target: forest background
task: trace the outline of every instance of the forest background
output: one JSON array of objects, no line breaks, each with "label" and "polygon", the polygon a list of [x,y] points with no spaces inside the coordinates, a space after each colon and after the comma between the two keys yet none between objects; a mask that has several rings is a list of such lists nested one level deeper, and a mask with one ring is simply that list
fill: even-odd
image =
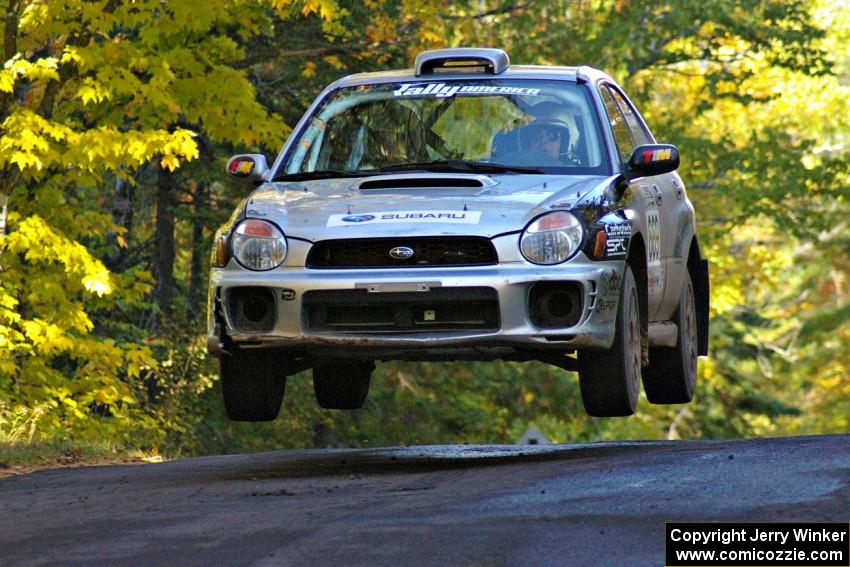
[{"label": "forest background", "polygon": [[[3,33],[0,78],[0,464],[35,448],[72,455],[137,451],[171,457],[280,448],[515,441],[532,424],[555,442],[608,439],[707,438],[850,432],[850,257],[850,5],[847,1],[745,0],[642,2],[629,0],[473,1],[401,0],[1,0]],[[224,179],[226,157],[242,151],[275,155],[292,127],[321,88],[348,73],[408,67],[419,50],[452,46],[493,46],[507,50],[515,64],[589,64],[613,74],[640,108],[659,141],[677,144],[683,157],[680,170],[697,210],[698,228],[712,276],[712,356],[701,360],[696,400],[687,406],[651,406],[643,398],[635,417],[601,420],[584,415],[575,374],[534,363],[379,364],[370,397],[362,411],[333,412],[317,408],[308,374],[290,378],[281,417],[269,424],[228,423],[219,398],[216,360],[206,355],[203,332],[211,236],[249,189]]]}]

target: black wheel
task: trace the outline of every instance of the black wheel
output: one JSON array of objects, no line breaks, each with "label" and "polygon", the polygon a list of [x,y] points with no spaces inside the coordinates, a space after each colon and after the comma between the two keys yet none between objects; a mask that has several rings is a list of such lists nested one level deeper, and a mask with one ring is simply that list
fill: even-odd
[{"label": "black wheel", "polygon": [[654,347],[650,349],[650,363],[643,376],[644,387],[648,400],[655,404],[674,404],[690,402],[694,393],[696,381],[698,346],[696,312],[693,287],[689,273],[685,275],[685,281],[681,291],[679,305],[673,319],[678,328],[677,346],[673,348],[663,347]]},{"label": "black wheel", "polygon": [[370,361],[349,361],[321,364],[313,367],[313,382],[315,394],[318,404],[324,409],[358,409],[362,407],[369,393],[371,374],[375,367],[374,362]]},{"label": "black wheel", "polygon": [[259,349],[251,350],[242,350],[232,347],[229,352],[223,352],[220,356],[220,373],[225,410],[229,419],[236,421],[272,421],[278,416],[285,391],[286,377],[281,370],[280,355],[269,351]]},{"label": "black wheel", "polygon": [[597,351],[589,350],[579,351],[579,378],[583,404],[588,415],[600,417],[627,416],[634,413],[638,400],[641,377],[641,331],[639,302],[636,284],[631,268],[627,265],[625,269],[616,318],[616,328],[614,342],[610,349]]}]

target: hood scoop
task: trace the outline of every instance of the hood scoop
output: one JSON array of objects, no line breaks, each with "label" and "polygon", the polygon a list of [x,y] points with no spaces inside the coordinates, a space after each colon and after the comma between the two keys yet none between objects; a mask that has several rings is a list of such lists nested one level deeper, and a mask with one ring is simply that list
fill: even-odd
[{"label": "hood scoop", "polygon": [[432,174],[413,173],[415,174],[396,174],[371,177],[358,181],[352,188],[358,190],[407,189],[426,188],[483,188],[495,186],[497,182],[488,176],[480,175],[448,174],[430,173]]}]

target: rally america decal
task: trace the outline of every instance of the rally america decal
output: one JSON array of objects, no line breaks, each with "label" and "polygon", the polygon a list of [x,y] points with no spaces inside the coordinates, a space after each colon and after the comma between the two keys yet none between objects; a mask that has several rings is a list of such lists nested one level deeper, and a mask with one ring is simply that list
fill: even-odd
[{"label": "rally america decal", "polygon": [[443,83],[419,84],[403,84],[397,89],[393,91],[394,97],[430,96],[438,98],[450,98],[456,95],[522,95],[537,96],[541,89],[505,86],[474,85],[454,86]]},{"label": "rally america decal", "polygon": [[357,214],[331,215],[328,220],[326,227],[406,223],[410,224],[427,223],[460,224],[479,224],[481,211],[396,211],[394,212],[370,212]]}]

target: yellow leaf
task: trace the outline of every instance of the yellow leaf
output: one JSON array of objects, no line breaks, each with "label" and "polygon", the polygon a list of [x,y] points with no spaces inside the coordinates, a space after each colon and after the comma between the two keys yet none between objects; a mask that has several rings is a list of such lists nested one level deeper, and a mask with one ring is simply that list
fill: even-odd
[{"label": "yellow leaf", "polygon": [[305,64],[301,74],[305,77],[308,78],[315,76],[316,72],[316,66],[314,62],[309,61],[305,63]]},{"label": "yellow leaf", "polygon": [[0,92],[6,92],[11,93],[14,89],[15,78],[13,73],[6,69],[2,69],[4,70],[0,70]]},{"label": "yellow leaf", "polygon": [[343,64],[338,57],[334,55],[324,57],[324,61],[336,69],[339,70],[343,68]]},{"label": "yellow leaf", "polygon": [[83,284],[85,289],[100,296],[112,293],[112,287],[109,278],[108,272],[104,273],[101,273],[94,276],[90,276],[83,279]]},{"label": "yellow leaf", "polygon": [[168,168],[170,172],[176,170],[179,166],[179,161],[177,157],[173,155],[166,155],[162,157],[162,158],[160,163],[161,167]]},{"label": "yellow leaf", "polygon": [[18,166],[22,171],[30,167],[35,167],[39,170],[42,169],[43,164],[35,155],[17,151],[12,154],[8,161]]}]

